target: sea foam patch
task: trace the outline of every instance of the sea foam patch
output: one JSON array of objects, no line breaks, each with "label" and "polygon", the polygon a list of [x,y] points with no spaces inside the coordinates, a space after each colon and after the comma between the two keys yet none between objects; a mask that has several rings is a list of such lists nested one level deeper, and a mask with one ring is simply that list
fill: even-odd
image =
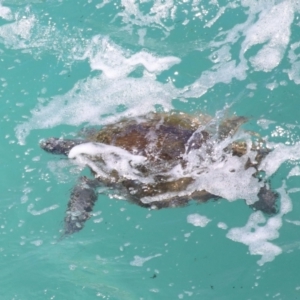
[{"label": "sea foam patch", "polygon": [[202,227],[204,227],[212,220],[204,216],[197,214],[191,214],[187,216],[187,222],[195,226]]},{"label": "sea foam patch", "polygon": [[156,255],[146,257],[136,256],[134,256],[134,258],[130,263],[130,265],[137,267],[142,267],[144,263],[154,258],[159,257],[163,254],[154,254]]},{"label": "sea foam patch", "polygon": [[[144,177],[139,175],[136,169],[137,165],[146,164],[146,157],[139,155],[134,155],[127,151],[118,147],[113,146],[100,143],[84,143],[72,148],[68,156],[71,159],[75,159],[77,163],[78,163],[84,166],[88,166],[97,174],[96,177],[106,180],[110,178],[111,170],[118,170],[119,174],[124,178],[135,180],[139,180],[145,183],[152,182],[151,177]],[[90,157],[101,157],[101,161],[97,162]]]},{"label": "sea foam patch", "polygon": [[80,59],[89,59],[91,68],[93,70],[102,70],[107,78],[115,78],[127,76],[131,72],[138,66],[142,66],[150,73],[158,74],[176,64],[180,63],[181,60],[177,57],[172,56],[162,57],[157,57],[150,53],[143,50],[133,54],[128,51],[124,51],[121,47],[111,41],[108,37],[103,37],[98,35],[93,37],[84,54]]},{"label": "sea foam patch", "polygon": [[277,190],[280,195],[280,208],[279,213],[272,217],[266,219],[264,215],[259,211],[252,213],[248,220],[247,224],[243,227],[237,228],[231,228],[228,232],[226,236],[230,239],[234,241],[242,243],[248,246],[251,255],[259,255],[262,257],[256,262],[260,265],[263,265],[264,263],[272,261],[278,255],[282,253],[282,249],[278,246],[270,242],[271,241],[279,237],[279,229],[281,228],[283,216],[292,210],[292,202],[285,190],[285,185]]},{"label": "sea foam patch", "polygon": [[[181,94],[181,91],[175,88],[171,82],[161,83],[156,80],[156,75],[180,62],[179,58],[171,56],[167,56],[163,57],[154,55],[148,52],[141,51],[134,54],[121,48],[106,37],[102,37],[98,35],[94,37],[87,47],[83,56],[77,56],[77,60],[89,59],[92,70],[93,69],[101,70],[103,73],[96,77],[90,78],[77,82],[71,90],[64,95],[60,96],[54,96],[48,104],[43,104],[46,99],[40,99],[40,103],[31,112],[31,116],[28,121],[16,127],[16,134],[20,143],[24,144],[27,136],[31,130],[54,127],[61,124],[65,124],[78,126],[84,123],[92,125],[99,125],[116,120],[124,116],[133,116],[142,114],[154,110],[155,105],[161,105],[166,111],[172,108],[172,100]],[[140,66],[144,66],[144,75],[138,78],[128,77],[128,74]],[[121,111],[125,109],[124,113],[117,111],[122,107]]]},{"label": "sea foam patch", "polygon": [[[204,94],[217,83],[230,83],[234,78],[241,81],[246,79],[250,65],[256,71],[270,72],[278,66],[282,60],[290,40],[291,32],[291,25],[294,19],[294,15],[300,10],[299,5],[291,1],[283,1],[275,6],[273,3],[265,3],[253,1],[242,1],[242,6],[248,7],[246,22],[235,25],[228,30],[222,31],[209,43],[209,47],[216,50],[209,57],[215,65],[209,70],[205,70],[201,75],[186,91],[185,97],[200,97]],[[293,63],[296,59],[293,50],[299,46],[295,44],[292,48],[289,55],[291,62],[292,69],[288,73],[291,79],[297,80],[297,76],[298,64],[294,65]],[[261,49],[256,52],[256,54],[247,59],[245,54],[252,48],[257,45],[261,45]],[[239,59],[235,60],[230,53],[235,45],[239,49]],[[239,42],[239,38],[243,38],[243,43]]]},{"label": "sea foam patch", "polygon": [[[289,70],[285,70],[288,74],[290,80],[293,80],[296,84],[300,84],[300,53],[299,55],[300,42],[296,42],[291,45],[289,51],[288,56],[290,63],[291,67]],[[297,53],[298,51],[298,55]]]},{"label": "sea foam patch", "polygon": [[[137,33],[144,29],[143,41],[145,40],[147,32],[146,28],[152,26],[161,30],[171,32],[175,29],[171,26],[167,27],[168,19],[173,21],[178,17],[187,19],[182,23],[187,25],[189,20],[199,20],[199,24],[208,27],[221,26],[218,22],[221,15],[232,9],[242,9],[247,17],[245,23],[233,24],[229,30],[220,30],[202,49],[213,49],[215,54],[210,56],[214,64],[211,68],[205,70],[195,83],[186,89],[185,97],[199,97],[219,82],[230,83],[232,79],[245,80],[250,65],[256,71],[270,71],[277,67],[281,61],[290,39],[291,31],[290,27],[295,15],[299,10],[299,4],[293,1],[283,1],[279,3],[270,2],[266,3],[254,1],[243,1],[222,6],[218,2],[212,1],[199,7],[198,1],[179,3],[169,0],[163,3],[157,0],[150,4],[150,10],[143,12],[142,3],[127,1],[121,1],[120,5],[125,8],[115,16],[112,22],[118,17],[122,18],[124,24],[136,26]],[[1,26],[0,31],[1,42],[9,48],[16,49],[26,49],[33,54],[46,52],[50,51],[61,60],[67,60],[68,64],[88,57],[92,69],[103,70],[107,76],[119,76],[118,70],[121,69],[128,74],[136,65],[142,65],[150,72],[155,72],[160,68],[165,69],[180,61],[177,57],[172,56],[163,58],[156,57],[144,50],[125,57],[119,56],[120,52],[117,46],[97,35],[90,39],[82,38],[81,28],[69,30],[60,31],[54,22],[38,15],[31,12],[30,7],[14,12],[2,5],[3,17],[10,19],[15,18],[15,22]],[[297,66],[293,62],[294,58],[293,51],[297,45],[292,45],[289,57],[291,58],[291,69],[288,73],[291,79],[297,81]],[[244,54],[256,45],[261,45],[261,49],[247,60]],[[239,57],[238,62],[231,54],[233,47],[239,49]],[[196,42],[194,50],[198,50]],[[109,60],[111,52],[113,60]],[[243,42],[239,43],[242,37]],[[106,51],[106,56],[102,54]]]},{"label": "sea foam patch", "polygon": [[2,18],[9,21],[13,19],[13,16],[11,11],[10,8],[7,7],[2,5],[1,1],[0,4],[0,18]]},{"label": "sea foam patch", "polygon": [[[56,96],[47,104],[39,103],[35,109],[31,111],[31,116],[28,121],[15,127],[15,131],[20,144],[24,144],[27,136],[31,130],[36,129],[50,128],[63,124],[78,126],[84,123],[91,125],[102,125],[106,123],[113,122],[123,117],[136,116],[154,110],[155,105],[160,105],[167,110],[172,109],[172,105],[169,101],[177,95],[177,91],[171,83],[164,84],[154,81],[150,78],[122,78],[118,80],[109,80],[104,76],[100,76],[77,82],[73,88],[69,92],[62,96]],[[126,108],[123,112],[118,111],[119,107]]]},{"label": "sea foam patch", "polygon": [[[260,2],[244,1],[240,4],[247,17],[244,23],[234,25],[228,31],[221,30],[204,48],[215,49],[208,58],[213,62],[213,66],[203,71],[200,77],[182,89],[176,89],[170,82],[166,84],[156,80],[155,76],[181,62],[180,58],[175,56],[164,56],[149,52],[145,49],[134,52],[129,51],[116,44],[108,36],[96,35],[90,39],[82,38],[80,32],[75,31],[64,33],[57,30],[56,26],[50,19],[48,27],[40,24],[39,16],[34,14],[28,9],[18,13],[16,21],[0,27],[0,36],[3,42],[8,48],[19,49],[28,49],[31,53],[49,51],[56,55],[60,59],[67,60],[68,64],[80,60],[88,60],[92,70],[100,70],[104,72],[97,78],[88,78],[79,82],[67,93],[63,96],[55,96],[48,105],[37,104],[28,120],[16,127],[16,133],[20,143],[25,143],[26,136],[34,129],[50,128],[62,124],[67,124],[77,126],[83,123],[92,124],[104,124],[103,116],[116,114],[120,106],[128,108],[124,115],[130,116],[137,115],[137,107],[140,114],[153,110],[156,105],[162,106],[165,110],[173,109],[172,100],[176,98],[197,98],[202,96],[210,89],[219,83],[230,84],[234,78],[241,81],[247,78],[247,74],[250,66],[256,71],[271,71],[279,64],[290,40],[290,29],[295,13],[299,11],[299,6],[290,1],[283,1],[277,4],[272,3],[264,4]],[[172,0],[163,4],[159,1],[154,1],[153,6],[150,10],[154,15],[150,16],[141,12],[138,3],[124,1],[123,5],[126,9],[120,13],[123,18],[124,23],[133,21],[126,18],[126,14],[140,16],[140,21],[135,25],[159,24],[163,27],[161,17],[175,19],[180,4],[174,5],[178,9],[171,10],[174,4]],[[214,20],[209,27],[218,26],[218,17],[230,9],[236,9],[238,4],[226,6],[226,11],[218,5],[213,9],[213,3],[207,15],[197,8],[197,1],[191,4],[199,20],[205,20],[212,11],[217,15],[210,16],[210,20]],[[294,51],[299,47],[297,43],[292,45],[289,54],[292,68],[288,73],[291,79],[297,82],[297,56]],[[139,67],[143,67],[144,72],[141,78],[128,78],[129,74]],[[256,45],[261,45],[261,49],[247,60],[246,53]],[[238,62],[231,54],[233,46],[240,50]],[[243,43],[239,42],[243,37]]]},{"label": "sea foam patch", "polygon": [[17,49],[21,49],[28,48],[28,42],[30,41],[31,37],[32,30],[35,24],[36,20],[34,16],[32,15],[28,15],[30,16],[25,16],[22,18],[16,20],[12,23],[5,24],[0,27],[0,37],[2,41],[7,48]]},{"label": "sea foam patch", "polygon": [[289,146],[282,144],[280,144],[274,145],[274,149],[268,156],[265,160],[263,160],[261,166],[260,164],[260,169],[265,171],[268,177],[275,173],[282,163],[283,163],[288,160],[299,160],[300,158],[300,143],[298,142],[293,145],[294,146]]},{"label": "sea foam patch", "polygon": [[289,173],[287,177],[290,178],[288,177],[296,176],[300,176],[300,166],[295,166]]},{"label": "sea foam patch", "polygon": [[294,8],[292,2],[288,1],[282,1],[282,2],[267,9],[260,12],[258,20],[252,25],[247,28],[244,32],[246,38],[242,44],[242,48],[245,52],[253,46],[258,44],[263,46],[254,56],[250,58],[250,62],[256,71],[263,71],[267,72],[273,70],[281,61],[290,39],[291,32],[290,27],[294,17]]}]

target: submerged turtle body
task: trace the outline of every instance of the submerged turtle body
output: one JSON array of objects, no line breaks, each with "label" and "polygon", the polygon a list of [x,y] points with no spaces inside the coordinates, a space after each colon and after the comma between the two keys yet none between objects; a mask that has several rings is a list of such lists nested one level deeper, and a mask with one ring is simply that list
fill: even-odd
[{"label": "submerged turtle body", "polygon": [[[231,156],[242,157],[247,153],[252,152],[252,159],[245,160],[244,169],[253,168],[253,176],[257,176],[257,168],[264,157],[269,153],[268,149],[257,143],[249,149],[249,144],[242,140],[233,141],[229,140],[246,120],[246,118],[236,116],[219,121],[204,115],[195,116],[177,112],[171,113],[151,113],[137,118],[125,119],[117,123],[103,127],[99,130],[93,129],[86,131],[83,139],[72,140],[66,139],[50,138],[41,142],[40,146],[46,151],[55,154],[63,154],[76,159],[82,164],[87,165],[91,169],[95,179],[81,177],[72,191],[65,219],[65,234],[71,234],[82,229],[84,223],[89,217],[97,197],[97,188],[105,187],[119,194],[123,197],[143,207],[150,208],[158,208],[184,206],[191,199],[201,202],[220,197],[204,189],[192,188],[196,183],[195,169],[198,175],[206,169],[202,166],[208,165],[226,154]],[[257,192],[259,200],[252,205],[255,209],[259,209],[267,213],[276,213],[275,205],[276,195],[263,184]],[[198,167],[190,168],[193,155],[197,155]],[[218,158],[215,158],[216,148],[220,148]]]}]

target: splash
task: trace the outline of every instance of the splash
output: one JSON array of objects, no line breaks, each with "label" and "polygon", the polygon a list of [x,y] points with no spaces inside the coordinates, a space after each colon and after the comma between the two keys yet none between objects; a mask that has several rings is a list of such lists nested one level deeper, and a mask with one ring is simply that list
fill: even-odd
[{"label": "splash", "polygon": [[[186,97],[200,97],[204,94],[217,83],[230,83],[234,78],[241,81],[246,79],[248,70],[269,72],[275,69],[279,65],[288,46],[291,34],[291,25],[295,15],[299,10],[299,5],[291,1],[284,1],[276,5],[270,4],[264,4],[258,1],[242,1],[242,5],[248,8],[248,13],[247,20],[243,23],[236,25],[228,31],[221,31],[209,45],[212,49],[217,49],[209,56],[214,64],[211,70],[204,71],[200,77],[190,86],[185,94]],[[290,56],[292,69],[288,72],[291,78],[297,78],[296,71],[298,66],[293,63],[297,58],[291,49]],[[257,52],[248,59],[246,57],[247,52],[257,45],[264,45]],[[232,58],[230,53],[235,45],[239,50],[238,61]],[[239,43],[239,38],[243,38],[243,42]],[[293,50],[299,45],[292,45]],[[258,20],[255,19],[258,14]]]},{"label": "splash", "polygon": [[228,231],[227,236],[231,240],[242,243],[248,246],[251,255],[259,255],[262,257],[257,262],[260,266],[267,262],[272,261],[278,255],[282,253],[282,249],[278,246],[270,242],[271,241],[279,237],[279,230],[282,226],[282,217],[292,210],[292,204],[291,200],[285,190],[284,184],[278,191],[281,197],[280,210],[278,214],[272,217],[267,220],[261,212],[255,212],[251,214],[247,223],[244,227],[238,228],[232,228]]},{"label": "splash", "polygon": [[298,142],[293,145],[294,146],[289,146],[282,144],[281,144],[274,145],[274,149],[270,155],[268,159],[264,160],[260,168],[266,172],[267,176],[270,176],[275,173],[282,164],[283,163],[288,160],[299,160],[300,156],[300,143]]},{"label": "splash", "polygon": [[146,257],[134,256],[133,262],[132,260],[130,263],[130,265],[138,267],[142,267],[144,263],[154,258],[159,257],[163,254],[154,254],[156,255]]},{"label": "splash", "polygon": [[189,214],[187,218],[187,222],[195,226],[201,227],[205,227],[211,220],[205,216],[204,216],[197,214]]},{"label": "splash", "polygon": [[155,75],[159,74],[163,71],[168,69],[174,65],[180,63],[180,59],[172,56],[164,57],[157,57],[150,53],[143,50],[134,54],[130,53],[129,51],[125,51],[114,43],[109,38],[98,35],[93,37],[84,54],[82,57],[78,57],[78,59],[89,59],[91,68],[93,70],[101,70],[104,74],[106,78],[114,79],[127,76],[139,66],[143,66],[145,70]]},{"label": "splash", "polygon": [[[52,128],[61,124],[66,124],[74,126],[79,126],[85,123],[89,125],[102,125],[108,123],[114,122],[125,116],[136,116],[154,110],[156,105],[161,105],[167,110],[172,108],[169,99],[176,96],[176,90],[172,84],[162,84],[151,79],[145,78],[138,79],[132,78],[122,78],[118,80],[110,80],[102,76],[95,78],[91,78],[78,82],[70,92],[63,96],[57,96],[52,99],[50,103],[45,105],[41,103],[33,110],[30,120],[16,127],[15,131],[20,144],[24,144],[27,136],[34,129]],[[123,112],[122,108],[127,108]]]},{"label": "splash", "polygon": [[[166,24],[168,19],[174,21],[183,11],[185,20],[198,22],[210,30],[221,24],[221,16],[230,10],[243,9],[246,18],[244,22],[232,25],[228,30],[220,30],[200,49],[197,42],[191,50],[204,51],[211,48],[208,58],[213,64],[207,69],[203,70],[199,78],[195,78],[194,82],[181,88],[176,88],[170,79],[167,83],[156,80],[158,75],[177,64],[180,70],[181,58],[173,55],[165,56],[141,48],[135,52],[127,50],[107,36],[99,34],[84,39],[80,29],[71,31],[60,31],[55,23],[48,19],[48,26],[42,24],[39,16],[31,12],[30,7],[16,12],[6,9],[5,11],[14,21],[0,27],[0,40],[7,48],[29,52],[35,57],[39,57],[42,53],[49,52],[69,66],[78,61],[88,61],[91,69],[101,71],[101,75],[87,78],[76,83],[72,89],[64,95],[53,96],[51,100],[40,98],[28,121],[16,127],[16,133],[19,143],[24,144],[29,133],[35,129],[51,128],[61,124],[76,126],[86,123],[91,125],[105,123],[104,116],[116,115],[121,108],[127,110],[119,117],[137,115],[137,106],[140,114],[146,113],[159,106],[167,110],[173,109],[173,99],[199,98],[220,83],[229,84],[235,79],[243,82],[247,77],[249,72],[271,72],[281,63],[284,54],[288,49],[291,33],[291,25],[300,8],[294,1],[283,1],[279,3],[256,1],[237,1],[222,7],[217,1],[212,1],[207,7],[198,5],[198,1],[177,3],[172,0],[162,2],[158,0],[150,3],[149,11],[143,11],[142,3],[127,1],[119,2],[124,11],[116,13],[116,19],[120,17],[125,25],[135,26],[139,40],[142,36],[143,45],[147,45],[147,28],[153,26],[170,34],[174,29]],[[288,56],[291,68],[284,70],[295,83],[299,83],[299,58],[297,52],[300,43],[294,43],[290,47]],[[137,78],[133,78],[132,74],[141,68],[143,74]],[[232,57],[233,49],[238,49],[238,57]],[[98,7],[108,5],[111,1],[107,1]],[[188,26],[188,22],[183,21],[182,26]],[[252,52],[258,45],[260,50]],[[279,87],[276,83],[273,88]],[[184,49],[182,56],[186,54]]]},{"label": "splash", "polygon": [[9,21],[13,19],[13,16],[11,10],[7,7],[2,5],[1,1],[0,4],[0,18],[4,19],[5,20]]}]

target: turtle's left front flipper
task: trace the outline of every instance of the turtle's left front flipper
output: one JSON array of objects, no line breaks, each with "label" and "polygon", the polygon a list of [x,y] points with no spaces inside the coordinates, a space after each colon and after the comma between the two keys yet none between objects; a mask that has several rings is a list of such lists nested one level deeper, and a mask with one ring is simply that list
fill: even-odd
[{"label": "turtle's left front flipper", "polygon": [[89,179],[84,176],[79,178],[78,182],[72,190],[65,217],[64,222],[64,231],[63,236],[70,235],[81,230],[84,226],[84,223],[90,218],[93,207],[98,197],[97,191],[97,187],[99,187],[99,181]]}]

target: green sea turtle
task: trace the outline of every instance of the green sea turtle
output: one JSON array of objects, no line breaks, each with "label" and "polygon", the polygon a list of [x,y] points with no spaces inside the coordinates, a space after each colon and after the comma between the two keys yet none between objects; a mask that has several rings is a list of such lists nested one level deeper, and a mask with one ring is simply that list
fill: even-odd
[{"label": "green sea turtle", "polygon": [[[40,142],[41,148],[53,154],[63,154],[90,168],[95,178],[91,179],[84,176],[80,177],[71,194],[65,218],[64,235],[72,234],[82,229],[85,223],[89,218],[98,195],[97,190],[102,187],[142,207],[149,208],[159,208],[184,206],[191,199],[201,202],[222,197],[229,198],[218,191],[227,179],[236,172],[233,190],[240,191],[233,197],[243,197],[243,189],[249,188],[253,190],[255,200],[248,201],[248,205],[265,213],[272,214],[276,212],[276,193],[270,190],[267,183],[259,178],[259,164],[267,156],[270,151],[259,138],[250,139],[256,135],[248,135],[238,128],[247,121],[246,117],[234,116],[220,120],[203,114],[193,115],[180,112],[169,113],[150,113],[146,115],[134,118],[126,118],[114,124],[104,126],[100,129],[92,129],[86,130],[81,138],[75,139],[49,138]],[[242,178],[238,182],[239,174],[248,173],[247,182]]]}]

